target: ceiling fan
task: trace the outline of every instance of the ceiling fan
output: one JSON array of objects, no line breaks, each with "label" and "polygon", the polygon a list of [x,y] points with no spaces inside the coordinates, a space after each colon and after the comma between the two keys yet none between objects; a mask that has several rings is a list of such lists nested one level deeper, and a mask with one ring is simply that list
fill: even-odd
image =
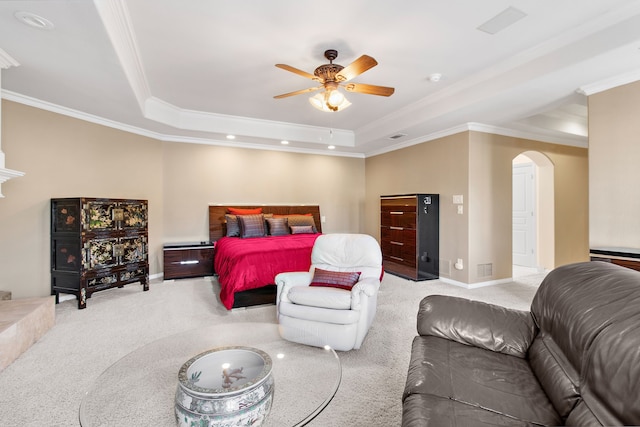
[{"label": "ceiling fan", "polygon": [[310,98],[310,102],[317,108],[326,111],[339,111],[351,105],[337,88],[343,87],[346,91],[381,96],[391,96],[394,92],[394,88],[381,86],[357,83],[345,83],[370,69],[378,64],[375,59],[367,55],[363,55],[346,67],[332,63],[338,56],[337,50],[330,49],[324,52],[324,56],[329,60],[328,64],[321,65],[315,69],[313,75],[291,66],[283,64],[276,64],[276,67],[289,71],[320,83],[319,86],[274,96],[274,98],[279,99],[324,89],[324,93],[320,93]]}]

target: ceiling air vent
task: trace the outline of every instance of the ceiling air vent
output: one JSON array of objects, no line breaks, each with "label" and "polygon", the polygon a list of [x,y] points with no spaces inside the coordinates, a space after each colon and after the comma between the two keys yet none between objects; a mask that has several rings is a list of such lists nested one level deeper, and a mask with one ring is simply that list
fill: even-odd
[{"label": "ceiling air vent", "polygon": [[403,137],[407,136],[407,134],[400,133],[393,135],[387,138],[389,139],[394,140],[395,140],[399,139]]}]

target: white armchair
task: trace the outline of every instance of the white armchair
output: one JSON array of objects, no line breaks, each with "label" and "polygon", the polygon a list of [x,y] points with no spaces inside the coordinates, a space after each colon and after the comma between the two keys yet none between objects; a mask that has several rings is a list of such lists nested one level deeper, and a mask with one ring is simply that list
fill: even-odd
[{"label": "white armchair", "polygon": [[[281,336],[287,340],[315,346],[330,345],[334,350],[346,351],[360,347],[375,317],[378,291],[382,274],[382,256],[379,244],[372,236],[361,234],[325,234],[318,237],[312,250],[310,271],[306,272],[295,272],[281,273],[276,276],[277,294],[276,304]],[[334,272],[360,272],[358,280],[349,291],[341,288],[318,286],[310,286],[316,269]]]}]

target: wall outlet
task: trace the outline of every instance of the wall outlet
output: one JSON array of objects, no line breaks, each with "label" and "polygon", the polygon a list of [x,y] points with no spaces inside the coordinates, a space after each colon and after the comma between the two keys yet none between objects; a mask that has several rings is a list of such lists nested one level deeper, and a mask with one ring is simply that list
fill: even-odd
[{"label": "wall outlet", "polygon": [[457,213],[459,214],[463,214],[463,205],[457,205]]}]

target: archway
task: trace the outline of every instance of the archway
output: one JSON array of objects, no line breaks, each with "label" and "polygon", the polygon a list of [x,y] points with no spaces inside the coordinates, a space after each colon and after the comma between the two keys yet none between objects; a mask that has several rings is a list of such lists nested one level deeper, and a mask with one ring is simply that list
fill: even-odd
[{"label": "archway", "polygon": [[512,223],[513,259],[513,276],[533,271],[552,270],[555,266],[555,254],[554,173],[554,165],[546,155],[535,151],[528,151],[520,154],[512,160],[513,172],[512,188],[513,192],[513,219]]}]

